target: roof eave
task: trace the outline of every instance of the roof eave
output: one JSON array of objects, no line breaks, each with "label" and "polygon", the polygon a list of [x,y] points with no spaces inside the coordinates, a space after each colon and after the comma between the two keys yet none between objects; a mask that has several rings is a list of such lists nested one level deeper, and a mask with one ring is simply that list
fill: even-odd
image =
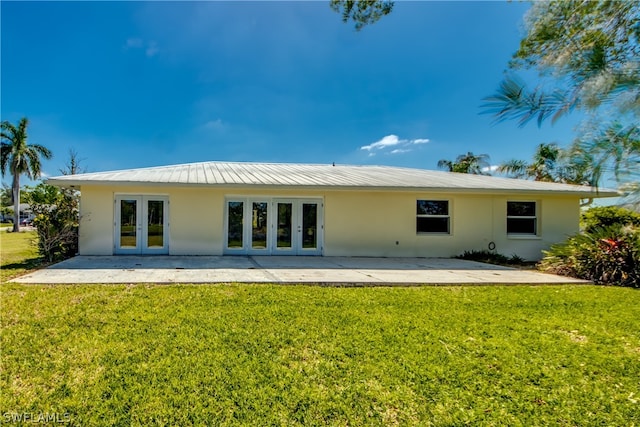
[{"label": "roof eave", "polygon": [[328,185],[286,185],[264,184],[245,184],[235,183],[223,184],[189,183],[148,182],[132,181],[114,181],[110,180],[100,181],[90,181],[67,179],[50,179],[45,182],[51,185],[67,188],[80,188],[84,186],[158,187],[192,187],[230,189],[244,189],[249,188],[269,190],[288,190],[325,191],[329,190],[336,191],[366,191],[370,192],[381,191],[408,192],[447,192],[479,194],[511,194],[571,196],[582,198],[603,198],[620,196],[617,191],[609,189],[597,189],[591,188],[583,190],[559,190],[525,189],[483,188],[453,187],[390,186],[350,186]]}]

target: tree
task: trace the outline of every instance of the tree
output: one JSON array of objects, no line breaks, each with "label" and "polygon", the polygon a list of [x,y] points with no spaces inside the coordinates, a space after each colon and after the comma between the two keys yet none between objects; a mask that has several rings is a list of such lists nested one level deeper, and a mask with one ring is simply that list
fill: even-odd
[{"label": "tree", "polygon": [[514,178],[522,178],[527,179],[531,178],[536,181],[556,182],[558,180],[556,176],[556,165],[560,156],[560,150],[556,143],[551,143],[547,144],[543,143],[538,145],[531,163],[521,160],[511,160],[502,164],[498,167],[498,171],[509,175]]},{"label": "tree", "polygon": [[2,187],[0,191],[0,204],[2,207],[9,206],[13,204],[13,200],[12,191],[11,187],[6,184],[3,181],[2,186]]},{"label": "tree", "polygon": [[465,153],[467,154],[459,155],[454,162],[444,159],[438,161],[438,167],[452,172],[485,175],[489,175],[487,171],[490,165],[489,162],[489,156],[486,154],[482,154],[476,155],[471,152]]},{"label": "tree", "polygon": [[[515,159],[502,163],[496,171],[503,173],[512,178],[523,179],[532,179],[536,181],[553,182],[581,185],[593,185],[599,178],[593,176],[593,157],[588,153],[564,150],[554,143],[543,143],[538,145],[531,162]],[[589,204],[593,201],[589,199],[583,204]]]},{"label": "tree", "polygon": [[502,83],[496,94],[486,99],[485,108],[494,113],[498,121],[516,119],[523,125],[535,117],[539,124],[550,117],[554,120],[575,109],[592,112],[603,106],[611,107],[617,113],[631,113],[637,117],[640,110],[640,28],[637,24],[640,20],[640,3],[632,1],[597,1],[566,0],[535,2],[525,17],[526,34],[509,65],[509,70],[536,69],[542,82],[532,90],[517,78],[509,75]]},{"label": "tree", "polygon": [[626,126],[619,122],[613,122],[605,127],[595,126],[592,131],[588,131],[580,138],[574,142],[574,148],[577,152],[581,150],[590,154],[594,159],[594,163],[598,169],[602,169],[613,174],[616,179],[622,182],[631,180],[640,181],[640,128],[634,124]]},{"label": "tree", "polygon": [[16,126],[8,121],[1,122],[1,131],[0,166],[3,177],[8,169],[13,178],[12,185],[12,189],[14,205],[14,218],[13,231],[18,233],[19,229],[20,182],[20,175],[24,174],[31,179],[38,179],[41,175],[41,162],[40,158],[50,159],[52,155],[51,151],[42,145],[32,144],[27,143],[27,137],[28,118],[22,118]]},{"label": "tree", "polygon": [[526,33],[509,66],[511,72],[522,69],[537,70],[540,83],[531,89],[511,73],[503,80],[495,94],[485,99],[484,111],[493,114],[496,121],[517,120],[520,127],[535,119],[539,126],[549,118],[554,122],[573,110],[579,110],[591,116],[591,125],[584,127],[569,149],[569,160],[575,162],[573,172],[578,171],[580,175],[573,178],[585,180],[596,187],[606,173],[613,173],[619,185],[624,188],[640,203],[640,183],[637,171],[640,152],[637,129],[640,114],[640,3],[632,1],[595,1],[568,0],[560,1],[535,2],[525,17]]},{"label": "tree", "polygon": [[361,30],[364,26],[375,23],[382,17],[388,14],[392,11],[394,5],[394,1],[384,0],[331,0],[330,5],[331,9],[341,14],[343,22],[354,21],[356,31]]},{"label": "tree", "polygon": [[[76,255],[78,248],[79,206],[79,191],[72,188],[59,188],[45,183],[41,183],[29,192],[29,201],[32,211],[35,215],[34,223],[38,234],[38,245],[39,253],[49,262],[50,262]],[[65,165],[60,171],[63,175],[69,175],[83,173],[87,170],[81,164],[82,160],[74,149],[69,149],[69,159]]]},{"label": "tree", "polygon": [[0,217],[4,223],[8,217],[13,217],[13,213],[9,207],[9,206],[13,205],[12,195],[12,191],[10,187],[3,182],[2,187],[0,191]]},{"label": "tree", "polygon": [[87,168],[81,165],[84,159],[79,157],[79,155],[75,149],[71,148],[68,153],[69,153],[69,159],[64,166],[65,167],[58,170],[64,175],[74,175],[78,174],[87,173]]},{"label": "tree", "polygon": [[78,247],[78,205],[73,193],[41,182],[29,194],[29,202],[35,217],[34,222],[38,236],[37,242],[40,255],[48,262],[63,259],[76,254]]}]

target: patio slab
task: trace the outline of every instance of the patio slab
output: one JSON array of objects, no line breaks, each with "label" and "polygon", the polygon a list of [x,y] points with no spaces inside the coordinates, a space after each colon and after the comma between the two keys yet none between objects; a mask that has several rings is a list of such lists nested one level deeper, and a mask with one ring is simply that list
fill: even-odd
[{"label": "patio slab", "polygon": [[339,285],[343,286],[394,285],[499,284],[585,284],[590,282],[535,271],[518,269],[456,259],[430,258],[371,258],[349,257],[297,257],[275,256],[79,256],[11,280],[18,283],[50,284],[109,283],[264,283]]}]

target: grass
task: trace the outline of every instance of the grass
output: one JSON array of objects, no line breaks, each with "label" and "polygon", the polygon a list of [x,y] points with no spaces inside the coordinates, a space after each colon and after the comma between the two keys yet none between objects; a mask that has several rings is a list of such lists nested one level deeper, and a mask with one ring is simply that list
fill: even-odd
[{"label": "grass", "polygon": [[54,415],[71,425],[450,425],[639,425],[640,413],[640,291],[627,288],[586,286],[508,287],[349,288],[255,285],[64,285],[44,286],[9,284],[5,280],[37,267],[40,261],[31,242],[35,233],[2,233],[2,283],[0,287],[0,421],[27,414],[34,418]]},{"label": "grass", "polygon": [[336,288],[258,285],[86,285],[44,286],[3,284],[0,346],[2,354],[0,413],[67,413],[71,425],[440,425],[639,425],[640,412],[640,291],[626,288],[585,286],[515,287]]},{"label": "grass", "polygon": [[7,232],[5,228],[0,231],[0,283],[3,283],[10,279],[27,273],[42,266],[43,260],[39,255],[36,245],[32,243],[37,237],[36,231],[22,231],[18,233]]}]

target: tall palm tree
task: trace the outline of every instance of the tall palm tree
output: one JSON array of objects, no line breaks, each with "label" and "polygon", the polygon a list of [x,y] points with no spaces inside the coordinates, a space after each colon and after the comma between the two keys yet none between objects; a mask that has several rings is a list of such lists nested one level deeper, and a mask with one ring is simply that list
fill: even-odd
[{"label": "tall palm tree", "polygon": [[12,191],[14,206],[14,215],[13,232],[19,232],[20,180],[20,175],[24,174],[30,179],[38,179],[41,175],[41,162],[40,158],[50,159],[52,155],[51,151],[42,145],[32,144],[27,144],[27,128],[29,123],[27,118],[22,118],[16,126],[8,121],[3,121],[0,125],[1,132],[0,165],[2,176],[6,175],[7,168],[13,177],[12,186]]},{"label": "tall palm tree", "polygon": [[490,175],[486,171],[490,167],[488,154],[482,154],[476,155],[471,152],[466,153],[457,157],[455,161],[444,159],[438,161],[437,166],[450,172],[484,175]]},{"label": "tall palm tree", "polygon": [[514,178],[522,178],[527,179],[532,178],[537,181],[557,182],[556,170],[556,166],[561,154],[559,147],[554,143],[546,144],[542,142],[537,148],[531,163],[521,160],[511,160],[502,164],[498,167],[498,171],[509,175]]}]

